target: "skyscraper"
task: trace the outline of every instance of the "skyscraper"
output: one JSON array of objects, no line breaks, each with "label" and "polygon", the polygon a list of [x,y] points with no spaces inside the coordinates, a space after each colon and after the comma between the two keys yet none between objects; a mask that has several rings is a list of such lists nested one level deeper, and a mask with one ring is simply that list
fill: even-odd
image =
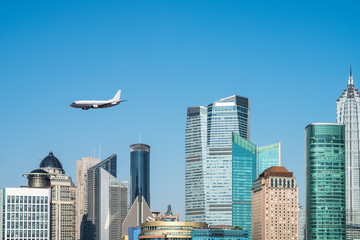
[{"label": "skyscraper", "polygon": [[130,146],[130,195],[131,206],[122,226],[123,232],[123,236],[127,235],[129,228],[135,227],[139,227],[145,222],[147,218],[152,217],[150,207],[150,146],[145,144],[138,143]]},{"label": "skyscraper", "polygon": [[44,170],[52,175],[51,182],[51,240],[75,240],[75,187],[72,181],[71,177],[66,175],[61,163],[54,155],[51,151],[48,156],[43,159],[40,164],[40,169]]},{"label": "skyscraper", "polygon": [[205,184],[204,186],[206,156],[207,136],[207,107],[189,107],[187,113],[187,124],[185,134],[185,219],[189,222],[206,222],[205,207]]},{"label": "skyscraper", "polygon": [[88,194],[87,190],[88,184],[88,178],[87,174],[89,168],[95,165],[100,162],[99,158],[85,157],[76,161],[76,239],[79,240],[84,234],[85,228],[84,230],[84,225],[80,224],[87,221],[88,207]]},{"label": "skyscraper", "polygon": [[140,201],[143,196],[150,208],[150,146],[145,144],[137,143],[139,144],[134,144],[130,146],[130,183],[131,205],[132,205],[138,196]]},{"label": "skyscraper", "polygon": [[231,225],[232,219],[232,131],[249,140],[250,133],[249,114],[249,99],[235,95],[220,100],[210,104],[206,107],[190,107],[188,110],[185,145],[185,215],[186,221],[198,221],[205,222],[212,225]]},{"label": "skyscraper", "polygon": [[286,239],[297,240],[299,239],[298,226],[299,222],[298,215],[298,186],[292,172],[290,172],[284,167],[274,166],[265,170],[254,183],[254,187],[252,190],[252,239],[255,240],[278,239]]},{"label": "skyscraper", "polygon": [[360,160],[360,94],[357,88],[355,88],[352,74],[350,68],[350,74],[347,87],[337,101],[337,123],[344,124],[345,126],[345,141],[346,181],[346,211],[347,233],[347,239],[360,239]]},{"label": "skyscraper", "polygon": [[345,140],[345,126],[340,124],[322,123],[314,123],[308,125],[305,129],[305,147],[306,169],[306,237],[310,240],[314,239],[319,240],[344,240],[346,235],[345,210]]},{"label": "skyscraper", "polygon": [[92,167],[88,171],[88,216],[85,228],[85,236],[81,239],[92,240],[100,240],[121,239],[122,233],[122,225],[127,213],[127,187],[112,175],[111,172],[116,172],[116,165],[117,157],[114,153],[113,155]]},{"label": "skyscraper", "polygon": [[270,166],[280,166],[281,162],[280,143],[278,143],[262,147],[259,147],[235,133],[233,133],[232,138],[232,226],[238,226],[249,231],[249,238],[251,238],[252,232],[251,228],[252,228],[251,222],[252,216],[252,199],[251,195],[254,182],[261,173]]}]

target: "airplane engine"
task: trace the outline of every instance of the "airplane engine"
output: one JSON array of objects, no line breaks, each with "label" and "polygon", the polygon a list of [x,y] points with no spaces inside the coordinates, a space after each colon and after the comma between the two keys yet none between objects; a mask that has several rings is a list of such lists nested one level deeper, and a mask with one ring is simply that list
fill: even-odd
[{"label": "airplane engine", "polygon": [[91,107],[95,108],[98,108],[98,105],[94,105]]}]

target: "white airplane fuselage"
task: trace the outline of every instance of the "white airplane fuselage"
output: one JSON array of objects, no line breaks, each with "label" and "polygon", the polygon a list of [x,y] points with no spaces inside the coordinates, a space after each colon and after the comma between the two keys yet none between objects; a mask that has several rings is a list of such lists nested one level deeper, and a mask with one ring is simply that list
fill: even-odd
[{"label": "white airplane fuselage", "polygon": [[121,103],[120,98],[121,90],[119,90],[116,94],[114,98],[109,100],[102,101],[94,100],[82,100],[73,102],[70,106],[76,108],[80,108],[84,110],[87,110],[91,108],[105,108],[115,106]]}]

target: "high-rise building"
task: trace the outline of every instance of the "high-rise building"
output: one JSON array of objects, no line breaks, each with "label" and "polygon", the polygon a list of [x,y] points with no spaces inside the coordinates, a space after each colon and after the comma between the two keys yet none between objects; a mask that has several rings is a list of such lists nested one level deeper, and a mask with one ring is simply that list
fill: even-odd
[{"label": "high-rise building", "polygon": [[322,123],[314,123],[308,125],[305,129],[305,148],[306,170],[306,236],[308,240],[316,239],[317,240],[345,240],[346,227],[345,178],[345,126],[340,124]]},{"label": "high-rise building", "polygon": [[5,188],[0,191],[0,239],[3,240],[23,239],[44,240],[50,240],[50,188]]},{"label": "high-rise building", "polygon": [[298,227],[298,186],[292,172],[290,172],[284,167],[274,166],[265,170],[254,183],[254,187],[252,191],[252,240],[282,239],[299,240]]},{"label": "high-rise building", "polygon": [[138,196],[140,201],[142,196],[150,207],[150,146],[145,144],[137,143],[139,144],[134,144],[130,146],[130,184],[131,206]]},{"label": "high-rise building", "polygon": [[235,133],[233,133],[232,138],[232,226],[238,226],[249,232],[249,238],[251,238],[252,232],[252,226],[251,222],[252,216],[252,189],[254,185],[254,182],[262,172],[270,166],[280,166],[281,162],[280,143],[278,143],[262,147],[261,148]]},{"label": "high-rise building", "polygon": [[43,159],[40,164],[40,169],[44,170],[52,175],[51,180],[51,240],[75,240],[75,187],[72,181],[71,177],[66,175],[61,163],[53,154],[51,151],[48,156]]},{"label": "high-rise building", "polygon": [[82,226],[82,222],[86,223],[87,219],[88,209],[88,196],[87,192],[88,182],[87,183],[88,178],[87,173],[88,169],[100,162],[100,158],[84,157],[76,161],[76,239],[79,240],[84,234],[85,229],[84,228],[84,223]]},{"label": "high-rise building", "polygon": [[234,95],[212,103],[206,107],[194,107],[188,108],[185,145],[185,215],[186,221],[190,221],[205,222],[212,225],[232,225],[232,131],[249,140],[250,133],[249,114],[249,99],[240,96]]},{"label": "high-rise building", "polygon": [[150,207],[150,146],[142,143],[130,145],[130,194],[131,206],[122,226],[123,232],[123,236],[128,235],[128,229],[132,227],[140,227],[147,219],[152,217],[152,215],[149,205]]},{"label": "high-rise building", "polygon": [[347,233],[347,239],[360,239],[360,160],[360,94],[357,88],[355,88],[352,74],[350,68],[350,74],[347,87],[337,101],[337,123],[344,124],[345,126],[345,144],[346,178],[346,211]]},{"label": "high-rise building", "polygon": [[206,150],[207,142],[207,107],[189,107],[187,113],[187,124],[185,134],[185,220],[191,222],[206,222],[205,207],[205,187],[204,183],[205,175]]},{"label": "high-rise building", "polygon": [[121,239],[122,233],[122,225],[127,213],[127,201],[128,197],[127,192],[127,187],[118,180],[112,173],[116,172],[116,165],[117,157],[114,153],[113,155],[92,167],[88,171],[88,213],[87,222],[85,226],[85,234],[83,239],[90,240],[100,240]]}]

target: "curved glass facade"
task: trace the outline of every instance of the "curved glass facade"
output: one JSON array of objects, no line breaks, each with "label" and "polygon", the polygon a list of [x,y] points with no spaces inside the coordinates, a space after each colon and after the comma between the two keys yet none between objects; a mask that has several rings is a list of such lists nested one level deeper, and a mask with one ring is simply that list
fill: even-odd
[{"label": "curved glass facade", "polygon": [[140,144],[135,144],[130,146],[131,150],[130,157],[130,194],[131,205],[133,204],[137,196],[143,196],[150,208],[150,145],[142,144],[138,143]]},{"label": "curved glass facade", "polygon": [[338,240],[345,239],[346,232],[345,217],[345,131],[345,126],[338,124],[310,124],[305,128],[306,168],[306,215],[307,239],[328,240],[334,239]]}]

